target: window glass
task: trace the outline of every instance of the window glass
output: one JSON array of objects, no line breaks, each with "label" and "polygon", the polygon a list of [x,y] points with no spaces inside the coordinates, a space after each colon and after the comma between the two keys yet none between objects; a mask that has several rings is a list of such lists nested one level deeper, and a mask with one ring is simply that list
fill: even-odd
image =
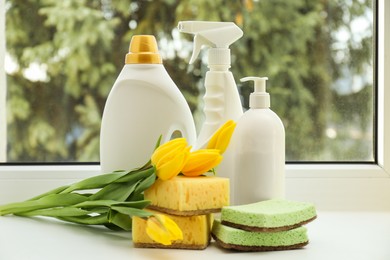
[{"label": "window glass", "polygon": [[[7,76],[6,86],[0,86],[7,93],[7,102],[0,105],[6,108],[7,131],[0,131],[0,139],[7,143],[2,161],[7,162],[93,162],[99,160],[99,138],[100,122],[105,100],[124,63],[124,59],[132,34],[152,34],[156,36],[166,69],[186,98],[193,113],[198,130],[203,120],[202,103],[204,75],[208,67],[201,58],[194,65],[187,65],[192,51],[192,36],[178,33],[176,26],[179,21],[189,20],[233,21],[244,30],[244,36],[232,46],[232,71],[236,81],[245,76],[269,76],[268,91],[271,95],[271,107],[281,118],[286,128],[286,160],[291,161],[306,161],[373,162],[375,158],[374,93],[374,13],[373,3],[369,1],[300,1],[249,0],[235,1],[195,1],[191,0],[129,1],[30,0],[5,0],[6,32],[5,72]],[[252,87],[238,83],[244,109],[248,109],[248,100]]]}]

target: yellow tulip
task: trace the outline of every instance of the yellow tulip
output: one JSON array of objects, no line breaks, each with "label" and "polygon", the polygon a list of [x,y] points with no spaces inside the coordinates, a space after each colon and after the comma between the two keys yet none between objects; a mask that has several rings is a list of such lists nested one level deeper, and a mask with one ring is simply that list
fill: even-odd
[{"label": "yellow tulip", "polygon": [[207,148],[208,149],[218,149],[222,155],[225,152],[229,144],[232,135],[236,126],[236,123],[232,120],[228,120],[225,124],[220,127],[213,135],[208,143]]},{"label": "yellow tulip", "polygon": [[222,158],[222,157],[219,150],[213,149],[203,149],[190,153],[189,158],[187,162],[182,170],[182,173],[186,176],[192,177],[199,176],[207,172],[216,166],[221,162]]},{"label": "yellow tulip", "polygon": [[158,160],[173,149],[176,148],[181,147],[185,147],[187,146],[187,142],[185,138],[177,138],[169,141],[164,144],[159,146],[154,152],[151,157],[151,160],[153,164],[156,164]]},{"label": "yellow tulip", "polygon": [[146,225],[146,232],[149,237],[156,242],[165,245],[171,245],[173,241],[179,240],[183,240],[183,235],[181,230],[178,226],[173,220],[166,216],[161,214],[156,214],[148,218]]},{"label": "yellow tulip", "polygon": [[187,147],[187,141],[183,138],[177,138],[179,139],[174,139],[162,145],[156,149],[151,158],[151,162],[156,168],[156,175],[162,180],[168,180],[178,175],[188,160],[189,155],[191,147]]}]

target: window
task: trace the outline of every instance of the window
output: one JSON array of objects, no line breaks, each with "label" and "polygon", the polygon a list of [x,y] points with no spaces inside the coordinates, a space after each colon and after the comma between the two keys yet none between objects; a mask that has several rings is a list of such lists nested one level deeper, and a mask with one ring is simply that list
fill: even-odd
[{"label": "window", "polygon": [[[244,37],[232,45],[232,70],[237,82],[241,78],[249,75],[269,77],[268,90],[271,94],[272,108],[282,119],[286,128],[286,157],[288,161],[304,161],[375,162],[374,93],[373,67],[375,63],[374,9],[370,1],[305,1],[256,1],[248,0],[222,5],[216,1],[195,4],[190,1],[123,1],[119,4],[113,1],[26,1],[9,0],[5,2],[6,16],[6,38],[7,44],[5,64],[7,76],[7,162],[97,162],[99,158],[99,142],[100,120],[106,98],[121,68],[131,35],[136,34],[154,34],[158,39],[166,68],[185,96],[192,110],[198,126],[202,123],[203,117],[201,98],[204,92],[203,81],[207,65],[200,60],[193,66],[187,65],[192,49],[192,39],[187,35],[180,35],[175,28],[179,20],[233,20],[244,30]],[[238,84],[242,97],[244,108],[248,108],[248,99],[252,88]],[[172,11],[176,14],[173,18],[166,15]]]},{"label": "window", "polygon": [[[390,4],[383,0],[378,2],[378,50],[378,66],[374,68],[378,76],[378,82],[377,99],[375,103],[376,123],[378,130],[376,134],[377,142],[377,154],[375,164],[312,164],[308,163],[300,164],[288,164],[286,168],[287,183],[287,196],[292,199],[298,199],[316,202],[319,209],[325,210],[330,209],[335,210],[339,209],[346,210],[350,209],[359,210],[389,210],[390,188],[390,180],[389,176],[390,170],[390,138],[384,134],[390,132],[390,104],[384,100],[390,100],[390,75],[384,73],[390,69],[390,26],[390,16],[385,14],[390,14]],[[3,202],[11,200],[25,199],[40,192],[64,183],[99,173],[99,166],[78,166],[71,165],[62,167],[52,166],[0,166],[0,197]],[[200,70],[205,68],[200,67],[194,69],[193,75],[199,77]]]}]

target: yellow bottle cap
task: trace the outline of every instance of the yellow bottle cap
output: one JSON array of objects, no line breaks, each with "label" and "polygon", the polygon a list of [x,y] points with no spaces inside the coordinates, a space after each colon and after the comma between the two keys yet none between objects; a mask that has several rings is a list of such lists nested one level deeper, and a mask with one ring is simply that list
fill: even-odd
[{"label": "yellow bottle cap", "polygon": [[130,44],[129,51],[126,56],[125,63],[128,64],[161,64],[162,60],[160,55],[158,51],[157,43],[155,37],[152,35],[136,35],[132,37]]}]

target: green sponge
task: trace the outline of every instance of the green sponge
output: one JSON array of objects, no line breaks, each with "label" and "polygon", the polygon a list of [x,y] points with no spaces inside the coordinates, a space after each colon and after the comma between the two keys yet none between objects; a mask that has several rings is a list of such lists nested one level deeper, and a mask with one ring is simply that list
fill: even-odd
[{"label": "green sponge", "polygon": [[221,220],[222,224],[237,228],[243,229],[249,231],[268,231],[266,232],[280,231],[292,229],[298,227],[311,221],[316,218],[316,211],[314,205],[310,203],[282,200],[273,200],[263,201],[251,204],[236,206],[223,207],[221,213]]},{"label": "green sponge", "polygon": [[276,232],[252,232],[234,228],[223,225],[217,220],[215,219],[212,230],[212,236],[221,247],[228,249],[232,249],[242,251],[261,251],[284,250],[300,248],[308,244],[307,231],[305,227],[300,227],[286,231]]}]

